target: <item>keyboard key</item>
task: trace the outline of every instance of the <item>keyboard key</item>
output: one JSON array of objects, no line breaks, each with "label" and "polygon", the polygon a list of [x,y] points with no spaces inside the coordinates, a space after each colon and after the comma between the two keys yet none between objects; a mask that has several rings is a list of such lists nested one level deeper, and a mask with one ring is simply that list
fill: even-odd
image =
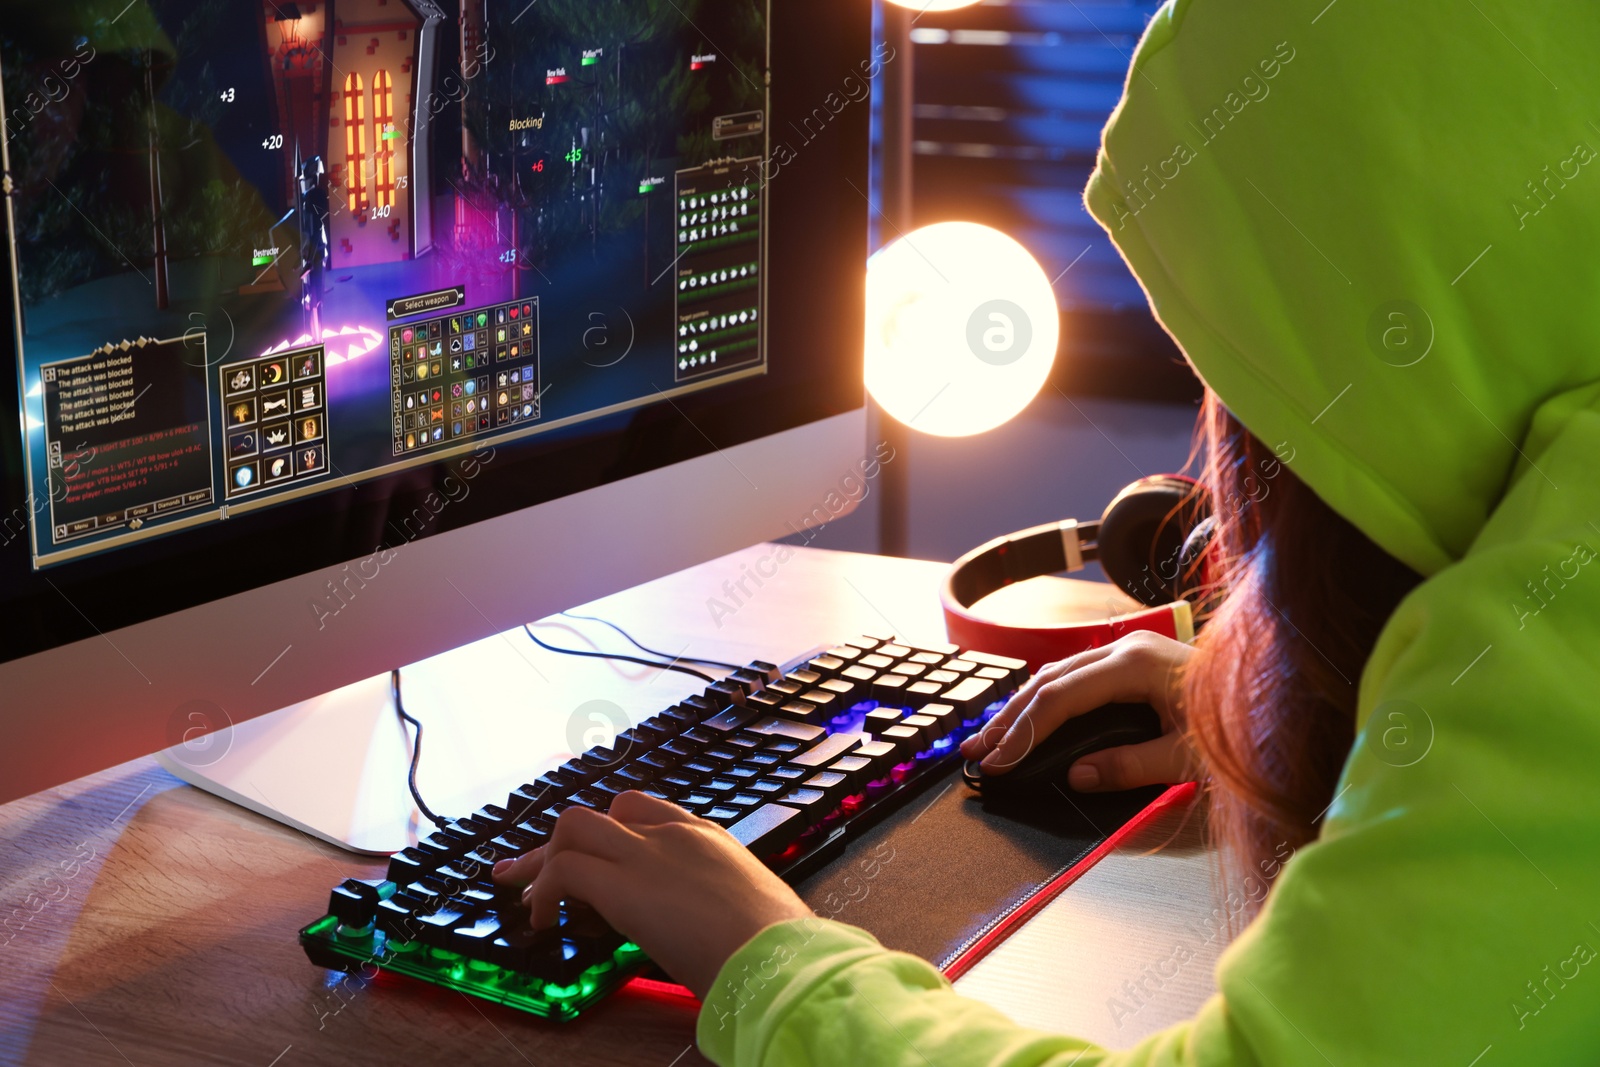
[{"label": "keyboard key", "polygon": [[803,815],[808,827],[820,824],[825,816],[838,805],[829,802],[828,797],[819,789],[802,787],[791,790],[784,798],[783,805],[798,809]]},{"label": "keyboard key", "polygon": [[837,733],[829,736],[823,741],[805,752],[791,757],[787,763],[792,766],[820,769],[838,757],[849,753],[865,739],[865,735],[857,733]]},{"label": "keyboard key", "polygon": [[819,726],[828,721],[830,715],[815,703],[800,699],[786,701],[777,711],[775,715],[794,721]]},{"label": "keyboard key", "polygon": [[773,738],[783,737],[797,741],[804,745],[811,745],[827,735],[823,727],[800,722],[788,721],[774,717],[766,717],[746,727],[750,732]]},{"label": "keyboard key", "polygon": [[669,739],[682,731],[685,727],[683,723],[670,717],[664,712],[650,717],[640,724],[640,729],[648,729],[661,735],[662,741]]},{"label": "keyboard key", "polygon": [[776,778],[766,777],[747,784],[746,788],[752,792],[768,799],[776,799],[791,788],[791,784]]},{"label": "keyboard key", "polygon": [[806,668],[799,668],[789,674],[786,678],[797,683],[804,689],[808,689],[814,687],[824,679],[825,675],[819,672]]},{"label": "keyboard key", "polygon": [[640,726],[629,728],[618,735],[615,747],[625,752],[642,752],[650,750],[674,736],[671,732],[657,730],[642,724]]},{"label": "keyboard key", "polygon": [[966,674],[977,670],[977,664],[965,658],[956,658],[945,661],[940,669],[958,674]]},{"label": "keyboard key", "polygon": [[568,761],[558,769],[563,774],[582,785],[602,776],[603,772],[600,767],[586,760],[581,755]]},{"label": "keyboard key", "polygon": [[748,667],[737,669],[728,675],[726,680],[737,684],[745,690],[747,699],[765,688],[768,680],[764,674]]},{"label": "keyboard key", "polygon": [[847,661],[854,661],[864,654],[862,649],[846,644],[833,647],[827,650],[827,655],[836,659]]},{"label": "keyboard key", "polygon": [[697,722],[701,722],[723,710],[723,706],[712,702],[702,695],[696,694],[685,699],[678,706],[692,714]]},{"label": "keyboard key", "polygon": [[516,971],[528,971],[531,950],[540,942],[540,937],[530,928],[524,926],[519,928],[503,928],[501,934],[490,942],[486,955],[488,961],[504,968]]},{"label": "keyboard key", "polygon": [[922,676],[922,680],[945,686],[952,684],[960,679],[961,675],[946,668],[934,669]]},{"label": "keyboard key", "polygon": [[1001,689],[1010,688],[1007,684],[1011,673],[1002,668],[991,666],[980,666],[976,672],[977,676],[989,679],[996,682]]},{"label": "keyboard key", "polygon": [[635,761],[625,766],[610,777],[628,784],[626,788],[639,788],[651,781],[660,773],[660,769],[640,761]]},{"label": "keyboard key", "polygon": [[799,752],[802,747],[799,742],[788,739],[779,739],[768,742],[762,750],[768,753],[785,756]]},{"label": "keyboard key", "polygon": [[980,716],[983,710],[999,695],[996,684],[993,680],[972,675],[957,683],[940,695],[940,702],[951,705],[962,717],[963,721],[970,721]]},{"label": "keyboard key", "polygon": [[814,789],[824,793],[829,808],[836,807],[848,792],[848,779],[844,774],[831,771],[823,771],[805,780],[802,784],[802,788]]},{"label": "keyboard key", "polygon": [[899,707],[880,707],[868,712],[864,717],[862,730],[875,737],[890,727],[898,725],[903,717],[903,713]]},{"label": "keyboard key", "polygon": [[749,669],[763,676],[769,685],[781,678],[781,671],[777,665],[767,661],[759,660],[752,660],[748,665]]},{"label": "keyboard key", "polygon": [[928,749],[938,737],[936,721],[930,717],[919,713],[905,717],[902,721],[902,725],[913,728],[918,731],[920,738],[918,751]]},{"label": "keyboard key", "polygon": [[890,668],[890,672],[907,676],[909,678],[916,678],[927,672],[927,668],[925,665],[907,660],[896,664]]},{"label": "keyboard key", "polygon": [[755,719],[756,715],[754,711],[743,707],[730,707],[718,714],[705,720],[702,724],[709,729],[722,733],[730,733],[739,729]]},{"label": "keyboard key", "polygon": [[451,940],[451,930],[467,922],[468,918],[464,911],[452,906],[446,906],[431,914],[422,916],[417,919],[417,940],[431,947],[440,948],[448,948]]},{"label": "keyboard key", "polygon": [[441,863],[441,857],[426,854],[413,847],[409,847],[391,855],[387,871],[387,880],[400,885],[406,885],[432,872]]},{"label": "keyboard key", "polygon": [[868,759],[871,763],[871,772],[874,779],[888,772],[897,761],[895,746],[891,743],[878,740],[875,738],[864,742],[851,751],[850,755]]},{"label": "keyboard key", "polygon": [[943,663],[947,657],[939,652],[929,651],[919,651],[912,654],[909,658],[909,662],[917,664],[927,668],[935,667]]},{"label": "keyboard key", "polygon": [[700,721],[691,710],[675,706],[662,712],[659,716],[665,723],[669,723],[677,727],[680,731]]},{"label": "keyboard key", "polygon": [[734,705],[743,706],[747,695],[742,686],[730,680],[724,679],[713,683],[706,688],[705,696],[711,703],[723,706]]},{"label": "keyboard key", "polygon": [[906,686],[902,698],[907,706],[919,709],[925,704],[939,696],[948,685],[926,680],[916,680]]},{"label": "keyboard key", "polygon": [[780,852],[795,840],[807,828],[806,817],[796,808],[774,803],[769,803],[750,812],[728,827],[731,834],[752,853],[763,859]]},{"label": "keyboard key", "polygon": [[980,667],[995,667],[1007,671],[1006,688],[1012,688],[1019,685],[1029,677],[1026,662],[1020,659],[973,651],[962,652],[962,658],[976,664]]},{"label": "keyboard key", "polygon": [[653,777],[658,777],[662,773],[667,772],[679,762],[679,758],[658,748],[641,756],[632,766],[643,769],[648,768]]},{"label": "keyboard key", "polygon": [[380,902],[377,908],[376,923],[378,928],[391,938],[406,941],[415,940],[417,932],[417,924],[412,912],[417,902],[399,893],[389,899]]},{"label": "keyboard key", "polygon": [[853,679],[842,676],[822,680],[817,687],[818,690],[833,693],[839,698],[841,705],[847,707],[860,699],[860,694],[866,690],[863,682]]},{"label": "keyboard key", "polygon": [[529,814],[542,810],[556,797],[557,793],[548,787],[531,783],[520,786],[509,794],[505,807],[510,814],[513,823],[523,821]]},{"label": "keyboard key", "polygon": [[845,707],[844,703],[838,694],[819,687],[808,691],[801,696],[800,701],[813,705],[825,716],[830,719],[843,711]]},{"label": "keyboard key", "polygon": [[724,805],[716,805],[702,813],[701,817],[724,826],[729,826],[746,816],[745,810],[735,807]]},{"label": "keyboard key", "polygon": [[889,656],[874,653],[863,656],[855,665],[879,671],[887,670],[895,661]]},{"label": "keyboard key", "polygon": [[584,753],[580,758],[584,765],[595,773],[596,778],[609,773],[629,760],[629,751],[624,745],[597,746]]},{"label": "keyboard key", "polygon": [[764,690],[747,697],[746,706],[753,709],[759,713],[764,712],[769,714],[782,705],[787,698],[785,694],[772,690]]},{"label": "keyboard key", "polygon": [[823,655],[811,659],[808,664],[808,669],[814,672],[823,678],[833,677],[847,665],[847,661],[830,655]]},{"label": "keyboard key", "polygon": [[844,775],[849,785],[849,792],[860,792],[871,778],[871,761],[859,755],[847,755],[836,760],[828,766],[828,770]]},{"label": "keyboard key", "polygon": [[858,663],[842,671],[839,677],[843,680],[847,680],[856,684],[856,696],[859,700],[861,693],[867,691],[871,684],[877,677],[879,672]]},{"label": "keyboard key", "polygon": [[703,744],[688,740],[680,736],[659,747],[656,752],[679,761],[691,759],[697,756]]},{"label": "keyboard key", "polygon": [[612,795],[591,788],[587,788],[576,793],[570,798],[572,804],[586,807],[603,812],[608,810]]},{"label": "keyboard key", "polygon": [[930,703],[922,706],[919,710],[919,714],[930,717],[936,722],[938,727],[935,740],[942,739],[957,731],[962,725],[961,717],[952,706],[942,703]]},{"label": "keyboard key", "polygon": [[726,799],[725,803],[735,808],[748,811],[760,806],[764,801],[761,796],[745,792],[739,792]]},{"label": "keyboard key", "polygon": [[448,948],[474,959],[487,959],[489,955],[489,946],[501,932],[501,919],[497,916],[481,916],[471,923],[458,926],[452,930]]},{"label": "keyboard key", "polygon": [[338,917],[341,923],[352,928],[365,928],[375,921],[378,904],[383,900],[393,896],[396,890],[395,883],[385,880],[369,880],[347,879],[332,891],[328,908],[329,913]]},{"label": "keyboard key", "polygon": [[881,704],[898,705],[903,701],[905,688],[911,681],[904,675],[892,673],[883,673],[872,684],[871,697]]},{"label": "keyboard key", "polygon": [[889,643],[882,645],[876,650],[876,654],[898,660],[911,655],[912,651],[911,647],[896,643]]},{"label": "keyboard key", "polygon": [[769,686],[770,691],[786,697],[796,697],[809,686],[803,683],[785,678]]},{"label": "keyboard key", "polygon": [[915,728],[902,724],[887,728],[877,735],[878,740],[887,742],[895,745],[897,755],[902,762],[910,759],[925,747],[921,742],[921,732]]},{"label": "keyboard key", "polygon": [[772,768],[768,777],[793,783],[808,776],[811,772],[810,768],[788,764],[785,764]]}]

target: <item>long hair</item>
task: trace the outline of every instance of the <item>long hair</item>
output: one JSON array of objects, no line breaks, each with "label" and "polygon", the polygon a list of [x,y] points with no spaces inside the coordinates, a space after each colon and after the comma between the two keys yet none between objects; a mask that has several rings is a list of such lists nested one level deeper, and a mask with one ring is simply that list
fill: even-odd
[{"label": "long hair", "polygon": [[1314,838],[1353,742],[1358,681],[1381,627],[1421,577],[1384,551],[1319,498],[1292,473],[1293,441],[1269,446],[1246,430],[1208,389],[1196,432],[1203,484],[1210,488],[1217,527],[1205,562],[1217,599],[1198,641],[1198,651],[1183,679],[1183,700],[1190,742],[1202,761],[1210,804],[1210,828],[1228,866],[1252,873],[1277,870],[1275,862]]}]

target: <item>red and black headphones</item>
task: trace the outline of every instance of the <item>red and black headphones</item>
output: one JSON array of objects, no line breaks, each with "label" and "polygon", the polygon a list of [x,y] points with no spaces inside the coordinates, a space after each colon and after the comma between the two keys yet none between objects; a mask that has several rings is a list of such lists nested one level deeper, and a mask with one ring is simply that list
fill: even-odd
[{"label": "red and black headphones", "polygon": [[[948,640],[960,647],[1025,659],[1033,671],[1046,663],[1110,642],[1133,630],[1151,630],[1179,640],[1191,640],[1197,627],[1191,603],[1206,583],[1204,556],[1214,529],[1208,498],[1194,480],[1177,474],[1147,476],[1121,490],[1110,502],[1098,522],[1058,521],[999,537],[962,556],[953,566],[941,593]],[[1012,626],[978,616],[968,609],[996,590],[1033,577],[1080,570],[1089,561],[1098,561],[1109,580],[1146,608],[1099,620],[1038,626]]]}]

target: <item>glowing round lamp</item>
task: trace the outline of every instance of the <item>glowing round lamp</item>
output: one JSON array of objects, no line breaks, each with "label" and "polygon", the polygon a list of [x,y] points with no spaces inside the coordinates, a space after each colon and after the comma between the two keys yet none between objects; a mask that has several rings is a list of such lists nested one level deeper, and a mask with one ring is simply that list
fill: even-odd
[{"label": "glowing round lamp", "polygon": [[941,436],[966,436],[995,428],[1024,409],[1047,380],[1059,341],[1059,314],[1050,282],[1030,253],[1012,238],[992,228],[968,222],[944,222],[917,229],[875,253],[868,261],[866,297],[865,383],[870,394],[890,415],[914,429]]}]

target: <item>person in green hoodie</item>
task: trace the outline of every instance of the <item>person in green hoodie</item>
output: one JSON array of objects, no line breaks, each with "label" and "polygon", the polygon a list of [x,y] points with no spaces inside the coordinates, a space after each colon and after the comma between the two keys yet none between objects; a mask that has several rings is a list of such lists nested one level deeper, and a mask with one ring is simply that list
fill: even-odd
[{"label": "person in green hoodie", "polygon": [[1080,789],[1170,780],[1193,768],[1210,792],[1212,820],[1234,871],[1271,881],[1271,893],[1216,966],[1216,993],[1193,1018],[1121,1052],[1016,1026],[998,1012],[958,996],[929,963],[881,948],[866,932],[812,916],[794,894],[717,828],[637,793],[619,796],[610,813],[564,812],[552,843],[498,874],[526,883],[536,922],[549,922],[561,897],[584,898],[703,998],[698,1044],[718,1065],[1048,1065],[1600,1063],[1600,323],[1600,20],[1575,1],[1379,4],[1363,0],[1180,0],[1161,9],[1143,37],[1086,193],[1087,204],[1143,283],[1152,307],[1208,386],[1206,472],[1221,526],[1211,562],[1225,595],[1195,648],[1142,636],[1045,668],[966,754],[1007,763],[1020,743],[1003,732],[1025,717],[1042,731],[1107,699],[1147,699],[1163,712],[1170,734],[1149,748],[1102,753],[1075,771]]}]

